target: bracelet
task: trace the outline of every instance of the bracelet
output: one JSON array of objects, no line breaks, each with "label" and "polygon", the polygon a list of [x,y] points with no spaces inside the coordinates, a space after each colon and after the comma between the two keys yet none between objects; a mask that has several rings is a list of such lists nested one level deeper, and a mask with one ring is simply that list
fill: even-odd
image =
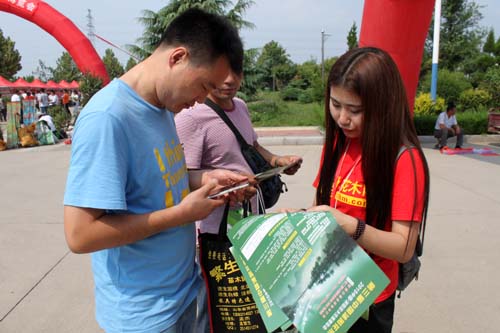
[{"label": "bracelet", "polygon": [[357,219],[357,225],[356,230],[352,238],[356,241],[361,237],[365,230],[366,224],[363,220],[359,219]]}]

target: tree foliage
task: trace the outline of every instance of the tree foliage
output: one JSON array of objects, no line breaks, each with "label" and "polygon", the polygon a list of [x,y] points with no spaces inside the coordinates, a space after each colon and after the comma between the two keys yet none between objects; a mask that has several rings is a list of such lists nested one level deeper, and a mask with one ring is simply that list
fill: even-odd
[{"label": "tree foliage", "polygon": [[495,38],[493,29],[490,29],[490,30],[486,38],[486,40],[483,46],[483,52],[491,54],[494,54],[496,50]]},{"label": "tree foliage", "polygon": [[350,29],[347,36],[347,42],[348,50],[359,47],[358,46],[358,41],[357,36],[358,32],[357,31],[357,27],[356,22],[353,22],[353,24]]},{"label": "tree foliage", "polygon": [[262,52],[257,60],[257,66],[262,70],[262,79],[261,83],[263,87],[273,90],[278,90],[282,87],[288,84],[288,82],[296,75],[296,66],[290,59],[284,48],[280,44],[275,41],[271,41],[263,47]]},{"label": "tree foliage", "polygon": [[246,97],[252,97],[257,91],[259,87],[259,83],[261,79],[262,74],[259,67],[257,65],[257,59],[259,55],[259,50],[255,48],[245,50],[244,54],[243,69],[243,79],[242,84],[240,90]]},{"label": "tree foliage", "polygon": [[130,57],[127,62],[125,67],[125,71],[129,71],[132,68],[137,64],[137,61],[132,57]]},{"label": "tree foliage", "polygon": [[64,80],[68,82],[74,81],[79,81],[82,75],[79,69],[76,65],[71,56],[68,52],[63,52],[56,62],[56,67],[51,70],[52,75],[52,79],[58,82]]},{"label": "tree foliage", "polygon": [[[481,8],[477,3],[466,0],[443,0],[442,4],[441,19],[440,42],[440,67],[452,70],[460,70],[463,62],[467,59],[473,58],[479,53],[481,41],[485,35],[485,31],[479,27],[479,22],[483,17],[479,9]],[[432,53],[433,35],[434,25],[431,23],[426,42],[426,48],[427,58]]]},{"label": "tree foliage", "polygon": [[80,91],[82,95],[82,106],[86,105],[87,103],[94,94],[101,89],[103,84],[102,79],[89,73],[85,73],[82,77],[80,84]]},{"label": "tree foliage", "polygon": [[18,50],[15,49],[15,42],[9,37],[4,37],[2,30],[0,28],[0,75],[8,80],[12,80],[17,72],[22,69],[21,60],[21,56]]},{"label": "tree foliage", "polygon": [[254,0],[237,0],[234,6],[232,1],[226,0],[171,0],[167,5],[163,7],[157,12],[149,10],[142,11],[143,16],[139,18],[139,22],[144,26],[144,31],[142,36],[136,41],[139,45],[128,45],[128,50],[141,59],[144,59],[152,53],[160,41],[164,31],[173,19],[181,13],[190,8],[199,8],[208,12],[226,16],[235,27],[239,29],[244,28],[254,28],[253,24],[243,19],[243,15],[250,6],[254,4]]},{"label": "tree foliage", "polygon": [[108,48],[108,49],[105,50],[105,54],[103,58],[102,59],[110,79],[116,78],[122,76],[124,73],[124,69],[112,50]]}]

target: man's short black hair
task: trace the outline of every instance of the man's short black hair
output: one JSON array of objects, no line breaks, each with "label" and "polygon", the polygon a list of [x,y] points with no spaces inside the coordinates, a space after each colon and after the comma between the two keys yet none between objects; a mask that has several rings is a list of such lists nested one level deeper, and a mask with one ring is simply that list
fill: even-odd
[{"label": "man's short black hair", "polygon": [[208,13],[199,9],[192,8],[187,10],[178,16],[169,24],[160,41],[159,46],[171,47],[184,46],[189,50],[192,62],[197,65],[214,63],[221,56],[225,56],[227,59],[233,72],[240,74],[242,73],[243,53],[243,46],[237,30],[226,18],[218,15]]},{"label": "man's short black hair", "polygon": [[446,110],[448,111],[452,109],[456,108],[456,106],[454,102],[452,101],[450,101],[449,103],[448,101],[447,108]]}]

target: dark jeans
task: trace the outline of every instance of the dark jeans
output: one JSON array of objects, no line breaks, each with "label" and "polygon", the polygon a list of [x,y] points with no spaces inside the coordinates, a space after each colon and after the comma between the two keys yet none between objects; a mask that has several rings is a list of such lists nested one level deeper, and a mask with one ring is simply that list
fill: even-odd
[{"label": "dark jeans", "polygon": [[386,300],[376,304],[371,305],[369,309],[369,319],[368,321],[362,318],[358,319],[354,325],[350,329],[347,333],[391,333],[393,324],[395,293]]},{"label": "dark jeans", "polygon": [[[446,128],[444,129],[435,130],[434,135],[439,141],[439,145],[442,147],[443,146],[447,146],[447,139],[451,137],[455,136],[454,132],[450,131]],[[460,128],[460,132],[457,136],[456,146],[460,148],[463,144],[463,132]]]}]

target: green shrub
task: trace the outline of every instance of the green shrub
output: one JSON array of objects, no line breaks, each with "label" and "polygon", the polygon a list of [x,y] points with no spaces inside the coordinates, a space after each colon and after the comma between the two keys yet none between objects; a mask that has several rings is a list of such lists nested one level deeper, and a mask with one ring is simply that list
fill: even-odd
[{"label": "green shrub", "polygon": [[490,106],[493,107],[500,107],[500,67],[496,66],[489,68],[484,77],[484,81],[481,83],[480,87],[485,89],[490,93],[492,98]]},{"label": "green shrub", "polygon": [[464,111],[478,111],[482,107],[490,105],[491,101],[491,94],[487,91],[477,88],[479,89],[470,89],[463,91],[460,95],[459,99],[460,109]]},{"label": "green shrub", "polygon": [[434,131],[434,128],[437,117],[437,115],[423,114],[416,114],[415,112],[414,117],[414,124],[418,135],[433,135]]},{"label": "green shrub", "polygon": [[414,111],[415,115],[435,115],[441,112],[445,109],[445,102],[443,98],[437,97],[435,102],[432,101],[430,93],[420,93],[415,100]]},{"label": "green shrub", "polygon": [[312,88],[308,88],[310,89],[304,90],[299,94],[298,101],[303,104],[311,103],[314,102],[314,99],[313,95],[314,93]]},{"label": "green shrub", "polygon": [[[484,134],[487,130],[487,125],[488,113],[483,107],[481,110],[473,112],[470,111],[466,112],[461,112],[456,114],[458,124],[463,130],[465,134],[470,135]],[[433,135],[435,123],[437,119],[437,115],[420,115],[414,114],[414,122],[416,129],[418,135]]]},{"label": "green shrub", "polygon": [[63,106],[58,105],[56,106],[49,107],[48,112],[50,116],[51,116],[55,126],[56,126],[56,129],[65,129],[69,126],[71,121],[71,117],[64,108]]},{"label": "green shrub", "polygon": [[287,86],[280,91],[280,95],[283,100],[286,101],[297,101],[299,97],[299,96],[303,91],[302,89],[295,87],[291,86]]},{"label": "green shrub", "polygon": [[486,134],[487,132],[488,116],[488,112],[484,109],[476,112],[457,112],[456,116],[458,124],[462,129],[466,135]]},{"label": "green shrub", "polygon": [[[437,95],[443,97],[447,102],[452,101],[457,101],[462,91],[472,88],[472,86],[465,74],[461,72],[452,72],[446,69],[442,69],[438,71],[437,88]],[[427,73],[421,83],[420,90],[422,92],[429,92],[431,84],[431,73]]]}]

